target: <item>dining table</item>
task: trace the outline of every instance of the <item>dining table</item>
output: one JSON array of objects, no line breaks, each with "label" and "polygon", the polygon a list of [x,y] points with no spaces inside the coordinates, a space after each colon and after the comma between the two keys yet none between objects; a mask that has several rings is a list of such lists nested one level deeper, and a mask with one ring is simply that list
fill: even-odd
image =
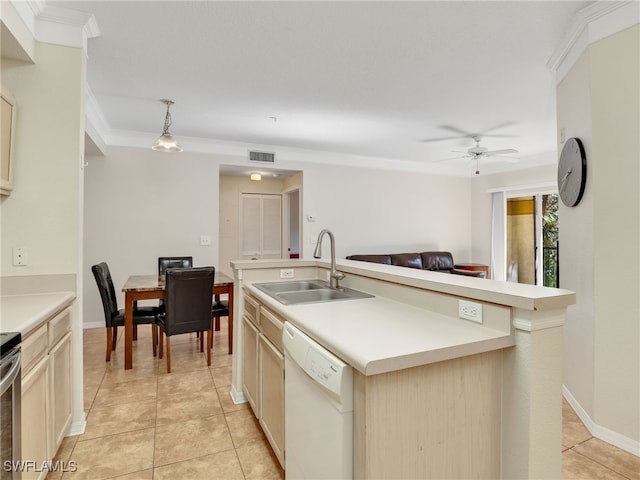
[{"label": "dining table", "polygon": [[[125,370],[133,368],[133,317],[134,303],[140,300],[163,299],[165,295],[165,275],[149,274],[147,275],[131,275],[125,283],[122,289],[125,295]],[[212,293],[217,301],[221,295],[227,295],[229,312],[228,321],[228,353],[232,355],[233,331],[233,305],[234,299],[233,290],[234,282],[232,278],[221,272],[215,272],[213,289]]]}]

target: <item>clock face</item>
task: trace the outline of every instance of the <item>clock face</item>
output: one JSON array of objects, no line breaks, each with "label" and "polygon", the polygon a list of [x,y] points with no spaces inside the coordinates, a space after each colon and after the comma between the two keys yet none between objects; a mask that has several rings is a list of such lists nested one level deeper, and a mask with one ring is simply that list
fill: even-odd
[{"label": "clock face", "polygon": [[582,142],[577,138],[574,137],[567,140],[562,150],[558,166],[558,189],[560,198],[566,206],[572,207],[577,205],[580,201],[584,192],[586,181],[586,157],[584,148]]}]

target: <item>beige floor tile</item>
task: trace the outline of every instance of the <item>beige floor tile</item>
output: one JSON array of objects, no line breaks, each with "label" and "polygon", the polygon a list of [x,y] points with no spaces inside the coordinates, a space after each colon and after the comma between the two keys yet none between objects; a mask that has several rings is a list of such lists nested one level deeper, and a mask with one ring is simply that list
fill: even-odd
[{"label": "beige floor tile", "polygon": [[148,377],[142,377],[129,381],[110,384],[105,382],[101,386],[94,400],[92,408],[108,405],[143,402],[145,401],[156,400],[157,394],[157,379],[155,375]]},{"label": "beige floor tile", "polygon": [[95,406],[89,413],[85,433],[81,436],[81,440],[85,440],[110,435],[155,427],[156,419],[156,399],[152,400],[132,403],[125,403],[100,406]]},{"label": "beige floor tile", "polygon": [[123,361],[119,363],[112,360],[111,364],[107,368],[103,380],[103,386],[113,385],[119,383],[146,380],[148,380],[157,375],[157,369],[155,364],[147,365],[141,365],[134,362],[133,369],[125,370]]},{"label": "beige floor tile", "polygon": [[59,448],[57,452],[54,456],[53,460],[68,463],[69,459],[79,437],[80,436],[68,436],[63,439]]},{"label": "beige floor tile", "polygon": [[219,367],[214,367],[212,364],[211,372],[213,376],[214,382],[217,388],[219,388],[231,385],[232,381],[232,365],[227,365]]},{"label": "beige floor tile", "polygon": [[217,389],[218,397],[223,410],[226,413],[250,408],[249,403],[245,402],[240,404],[234,404],[230,394],[231,386],[227,386],[225,387],[221,387]]},{"label": "beige floor tile", "polygon": [[223,412],[216,391],[212,388],[208,391],[198,391],[192,392],[188,390],[183,390],[173,394],[166,394],[158,398],[157,403],[157,424],[174,423],[200,417],[204,417],[214,415],[221,415]]},{"label": "beige floor tile", "polygon": [[630,479],[636,480],[640,480],[640,457],[635,456],[603,441],[596,438],[593,438],[573,448],[574,451],[599,463],[621,474]]},{"label": "beige floor tile", "polygon": [[96,480],[106,479],[151,468],[153,467],[154,436],[154,429],[147,429],[88,440],[78,440],[71,456],[71,460],[75,461],[77,466],[77,472],[68,472],[63,475],[64,480],[77,480],[81,479]]},{"label": "beige floor tile", "polygon": [[210,372],[197,370],[197,371],[181,373],[173,373],[170,375],[158,375],[158,398],[161,399],[166,395],[171,395],[180,392],[187,392],[210,391],[216,389]]},{"label": "beige floor tile", "polygon": [[106,368],[103,364],[103,366],[85,366],[83,370],[83,381],[84,385],[88,385],[99,386],[102,382],[105,376]]},{"label": "beige floor tile", "polygon": [[230,480],[243,480],[245,478],[236,454],[234,450],[228,450],[226,451],[172,464],[167,465],[156,468],[154,474],[154,480],[173,480],[178,479],[201,480],[221,479]]},{"label": "beige floor tile", "polygon": [[153,468],[144,470],[120,476],[113,477],[108,480],[153,480]]},{"label": "beige floor tile", "polygon": [[568,403],[563,398],[562,415],[563,420],[562,425],[562,446],[566,448],[570,448],[587,440],[593,436],[590,433]]},{"label": "beige floor tile", "polygon": [[266,439],[261,443],[256,442],[243,447],[239,447],[236,451],[241,463],[243,471],[247,480],[284,480],[285,477],[284,472]]},{"label": "beige floor tile", "polygon": [[264,436],[257,420],[250,409],[245,409],[225,414],[225,416],[235,448],[237,448],[255,443],[262,443],[264,440]]},{"label": "beige floor tile", "polygon": [[100,385],[90,385],[84,384],[83,390],[84,394],[84,407],[85,411],[90,409],[97,394]]},{"label": "beige floor tile", "polygon": [[562,453],[562,480],[624,480],[625,478],[612,470],[588,458],[577,453],[571,449]]},{"label": "beige floor tile", "polygon": [[215,415],[208,417],[203,417],[177,423],[158,425],[156,429],[154,461],[155,466],[165,465],[199,457],[227,450],[233,449],[233,444],[223,415]]}]

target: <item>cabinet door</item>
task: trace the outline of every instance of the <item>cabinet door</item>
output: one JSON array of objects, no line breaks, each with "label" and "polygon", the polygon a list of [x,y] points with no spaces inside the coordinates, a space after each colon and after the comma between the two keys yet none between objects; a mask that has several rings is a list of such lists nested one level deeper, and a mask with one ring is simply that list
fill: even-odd
[{"label": "cabinet door", "polygon": [[50,352],[51,398],[51,404],[52,426],[50,450],[49,458],[54,458],[58,448],[67,432],[72,416],[71,383],[72,374],[71,367],[71,332],[68,332],[56,345]]},{"label": "cabinet door", "polygon": [[[40,467],[43,460],[49,459],[48,431],[49,415],[47,405],[49,394],[49,383],[48,379],[49,367],[49,358],[45,356],[23,377],[21,385],[21,412],[22,438],[21,445],[22,449],[21,458],[25,461],[37,461]],[[22,472],[22,480],[40,479],[45,477],[48,472],[38,472],[36,468]]]},{"label": "cabinet door", "polygon": [[260,423],[280,463],[284,467],[284,357],[264,336],[260,336],[260,345],[259,349],[261,373],[260,380],[260,398],[261,408]]},{"label": "cabinet door", "polygon": [[260,416],[258,397],[258,371],[259,367],[258,360],[258,343],[259,333],[256,327],[245,317],[243,317],[243,329],[242,333],[243,343],[243,390],[257,418],[261,417]]}]

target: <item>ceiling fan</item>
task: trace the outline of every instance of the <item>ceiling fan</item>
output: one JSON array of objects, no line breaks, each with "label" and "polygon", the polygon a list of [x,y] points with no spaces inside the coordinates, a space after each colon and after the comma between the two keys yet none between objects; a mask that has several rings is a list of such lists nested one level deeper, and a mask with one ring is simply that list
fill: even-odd
[{"label": "ceiling fan", "polygon": [[518,153],[518,150],[512,149],[489,150],[485,147],[481,147],[480,143],[483,138],[479,135],[470,136],[476,143],[475,147],[468,148],[466,152],[454,150],[453,153],[463,153],[464,155],[460,157],[448,158],[450,159],[435,160],[435,162],[442,161],[451,160],[459,158],[470,158],[472,162],[476,161],[476,169],[475,173],[479,175],[479,168],[478,164],[480,159],[489,157],[498,156],[503,160],[511,162],[517,162],[519,158],[506,156],[505,155]]}]

